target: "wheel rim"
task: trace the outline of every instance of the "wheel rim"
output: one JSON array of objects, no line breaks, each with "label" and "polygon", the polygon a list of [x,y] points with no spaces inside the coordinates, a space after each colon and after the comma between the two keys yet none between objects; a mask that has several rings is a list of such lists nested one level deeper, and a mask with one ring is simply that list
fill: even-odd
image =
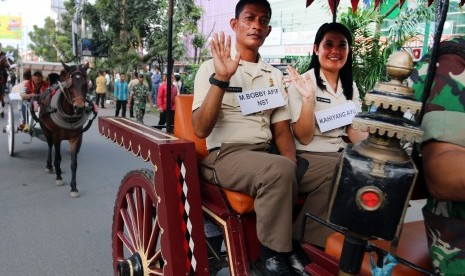
[{"label": "wheel rim", "polygon": [[13,116],[14,109],[13,105],[10,101],[8,111],[8,124],[7,128],[8,140],[8,148],[10,156],[13,156],[14,152],[14,114]]},{"label": "wheel rim", "polygon": [[163,261],[159,244],[159,237],[161,233],[156,210],[156,195],[153,186],[153,172],[141,170],[129,172],[123,180],[118,193],[115,205],[114,211],[112,235],[113,245],[113,260],[114,270],[116,275],[163,275]]}]

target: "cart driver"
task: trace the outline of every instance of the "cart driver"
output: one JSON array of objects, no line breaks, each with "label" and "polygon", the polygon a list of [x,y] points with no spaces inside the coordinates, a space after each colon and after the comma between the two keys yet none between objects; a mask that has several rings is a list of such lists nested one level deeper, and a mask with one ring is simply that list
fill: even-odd
[{"label": "cart driver", "polygon": [[[261,245],[257,269],[265,275],[307,275],[303,270],[303,265],[292,247],[292,209],[297,197],[298,188],[296,176],[296,156],[294,140],[290,128],[290,115],[287,106],[287,95],[281,84],[283,76],[281,72],[263,61],[258,51],[271,31],[270,20],[272,11],[269,2],[265,0],[241,0],[236,4],[235,17],[230,20],[230,25],[236,36],[235,43],[231,48],[231,38],[223,33],[215,34],[211,44],[213,59],[204,62],[199,69],[195,81],[193,108],[193,125],[195,134],[201,138],[206,138],[207,148],[209,153],[202,163],[202,173],[207,180],[228,189],[255,197],[254,206],[257,220],[256,225],[257,235]],[[270,145],[273,140],[280,155],[270,154]]]},{"label": "cart driver", "polygon": [[26,108],[23,102],[29,102],[32,97],[39,95],[45,92],[49,87],[48,83],[44,81],[42,71],[38,70],[34,70],[32,74],[32,79],[26,82],[24,86],[23,92],[20,94],[23,100],[22,111],[22,122],[19,126],[20,130],[27,131],[28,127],[25,122],[26,114]]}]

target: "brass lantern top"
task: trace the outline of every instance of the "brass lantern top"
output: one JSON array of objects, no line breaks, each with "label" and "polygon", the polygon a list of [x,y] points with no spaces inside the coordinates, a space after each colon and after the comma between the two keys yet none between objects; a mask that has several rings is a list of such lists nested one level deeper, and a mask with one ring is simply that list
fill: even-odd
[{"label": "brass lantern top", "polygon": [[352,125],[355,129],[361,129],[370,133],[369,137],[365,142],[354,146],[354,149],[363,155],[375,157],[378,159],[391,160],[395,162],[403,162],[408,160],[408,156],[403,151],[400,147],[400,139],[409,142],[420,141],[423,134],[423,132],[416,123],[408,119],[404,118],[404,113],[408,110],[413,114],[418,113],[421,109],[422,103],[417,101],[413,94],[413,89],[404,84],[405,79],[410,75],[413,69],[413,60],[410,54],[404,51],[400,51],[392,54],[389,58],[387,64],[387,71],[390,81],[388,82],[378,82],[373,89],[365,95],[365,102],[367,106],[376,108],[376,112],[366,112],[358,114],[353,120]]}]

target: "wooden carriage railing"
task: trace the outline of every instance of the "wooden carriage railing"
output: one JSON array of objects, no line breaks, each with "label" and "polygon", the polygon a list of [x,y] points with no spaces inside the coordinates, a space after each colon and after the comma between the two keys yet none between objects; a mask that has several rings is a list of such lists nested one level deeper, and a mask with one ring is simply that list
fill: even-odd
[{"label": "wooden carriage railing", "polygon": [[[192,262],[196,275],[208,275],[209,270],[204,232],[196,154],[193,142],[175,137],[155,129],[124,118],[110,117],[99,117],[98,125],[100,133],[123,148],[153,165],[154,175],[153,187],[158,198],[156,209],[160,227],[163,229],[160,239],[161,250],[164,261],[163,275],[189,275],[190,271],[183,264],[188,260]],[[192,255],[185,250],[186,241],[193,249]],[[181,190],[183,200],[178,197]],[[182,175],[182,181],[178,176],[180,171]]]},{"label": "wooden carriage railing", "polygon": [[[255,260],[258,254],[258,246],[259,244],[255,229],[254,198],[247,195],[222,188],[201,179],[202,206],[204,213],[222,228],[230,266],[231,275],[248,275],[250,262]],[[205,139],[198,138],[194,133],[192,123],[192,111],[193,95],[179,95],[175,98],[176,110],[174,121],[174,136],[181,137],[193,141],[195,145],[197,157],[199,163],[207,154],[206,144]]]}]

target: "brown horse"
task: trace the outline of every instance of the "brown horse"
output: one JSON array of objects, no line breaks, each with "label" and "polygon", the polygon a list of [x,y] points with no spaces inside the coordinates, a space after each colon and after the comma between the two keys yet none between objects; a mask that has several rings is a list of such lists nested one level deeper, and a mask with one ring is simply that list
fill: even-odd
[{"label": "brown horse", "polygon": [[[86,95],[89,89],[88,84],[89,82],[87,74],[88,64],[67,66],[62,61],[64,68],[63,80],[40,97],[39,102],[41,108],[38,120],[46,138],[48,145],[48,154],[46,166],[46,170],[51,173],[52,171],[52,145],[55,149],[54,161],[53,163],[56,175],[56,185],[63,185],[62,172],[60,167],[61,157],[60,147],[62,140],[69,140],[71,156],[71,168],[72,174],[70,184],[71,189],[70,196],[74,198],[79,197],[79,193],[76,187],[77,156],[81,147],[83,134],[90,126],[97,113],[92,102],[86,99]],[[90,112],[93,112],[93,118],[89,119]]]},{"label": "brown horse", "polygon": [[1,104],[0,109],[0,115],[3,119],[4,115],[3,108],[5,106],[4,99],[5,91],[7,86],[8,70],[10,69],[11,65],[10,61],[11,61],[5,53],[0,51],[0,100]]}]

